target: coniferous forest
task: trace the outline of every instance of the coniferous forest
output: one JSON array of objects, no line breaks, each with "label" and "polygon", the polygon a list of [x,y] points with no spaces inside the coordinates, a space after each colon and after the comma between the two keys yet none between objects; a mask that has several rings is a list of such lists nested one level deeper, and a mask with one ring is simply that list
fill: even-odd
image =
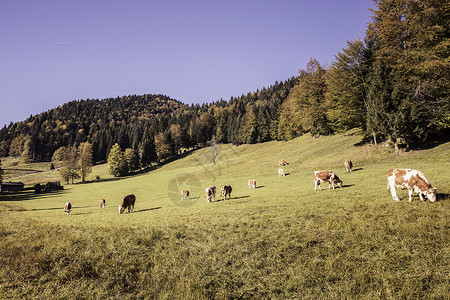
[{"label": "coniferous forest", "polygon": [[323,66],[318,60],[311,58],[303,70],[296,76],[239,97],[203,104],[187,105],[163,95],[134,95],[100,100],[94,99],[72,101],[43,113],[31,116],[24,121],[10,124],[0,130],[0,156],[21,156],[34,161],[49,161],[60,147],[77,146],[84,142],[91,143],[94,162],[106,161],[112,146],[117,143],[121,149],[133,149],[137,156],[141,167],[178,155],[182,149],[189,149],[204,145],[212,139],[225,143],[240,144],[292,139],[306,133],[316,137],[345,131],[354,128],[362,128],[369,142],[375,143],[389,141],[398,152],[401,143],[407,148],[425,141],[448,136],[450,125],[450,5],[448,1],[438,0],[413,1],[409,0],[374,0],[374,7],[364,40],[347,41],[347,46],[335,55],[335,60],[329,67]]}]

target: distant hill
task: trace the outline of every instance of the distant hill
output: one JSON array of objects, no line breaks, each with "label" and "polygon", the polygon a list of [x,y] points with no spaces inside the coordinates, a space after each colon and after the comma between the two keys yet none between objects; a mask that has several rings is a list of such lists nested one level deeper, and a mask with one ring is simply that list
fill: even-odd
[{"label": "distant hill", "polygon": [[[225,101],[221,100],[207,104],[190,106],[164,95],[135,95],[99,100],[78,100],[69,102],[45,112],[30,117],[24,121],[13,123],[0,130],[0,156],[18,156],[29,155],[31,161],[49,161],[56,150],[61,147],[75,146],[84,141],[92,144],[94,162],[105,161],[113,144],[118,143],[123,150],[130,148],[140,155],[141,163],[144,167],[151,162],[177,155],[181,149],[203,145],[214,137],[221,142],[237,144],[262,142],[277,139],[278,118],[281,105],[297,82],[297,78],[293,77],[283,82],[277,82],[272,86]],[[159,150],[155,142],[164,146],[164,152]]]},{"label": "distant hill", "polygon": [[181,109],[187,109],[187,105],[163,95],[134,95],[100,100],[96,99],[78,100],[69,102],[45,112],[29,117],[24,121],[11,124],[0,131],[0,156],[11,155],[20,156],[26,140],[30,139],[33,149],[34,160],[49,160],[54,151],[62,146],[67,146],[86,141],[92,142],[101,131],[109,134],[112,141],[116,140],[116,135],[124,125],[147,121],[162,116],[168,116]]}]

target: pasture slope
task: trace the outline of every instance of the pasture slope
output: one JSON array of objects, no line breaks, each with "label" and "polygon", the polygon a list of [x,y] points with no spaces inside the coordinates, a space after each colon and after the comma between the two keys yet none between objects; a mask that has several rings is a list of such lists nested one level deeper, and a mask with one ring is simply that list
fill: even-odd
[{"label": "pasture slope", "polygon": [[[396,155],[383,147],[355,146],[362,140],[357,130],[345,134],[313,139],[308,135],[286,142],[272,142],[256,145],[222,145],[215,165],[208,160],[208,148],[201,149],[149,173],[117,180],[85,184],[67,185],[62,192],[38,195],[23,193],[19,196],[2,193],[0,204],[0,298],[79,299],[214,299],[301,299],[448,299],[450,283],[450,237],[449,233],[450,187],[448,178],[450,143],[444,143],[433,148]],[[387,191],[385,172],[391,167],[420,169],[438,190],[438,202],[421,202],[416,194],[413,203],[408,203],[407,191],[399,191],[400,202],[394,202]],[[341,189],[329,190],[327,184],[322,185],[323,191],[314,193],[312,171],[324,169],[335,170],[345,185]],[[230,200],[214,202],[207,205],[203,190],[212,183],[218,187],[229,183],[233,188]],[[122,196],[133,192],[137,197],[135,212],[118,215],[118,209]],[[286,177],[278,177],[278,162],[280,158],[287,160]],[[350,157],[354,163],[354,172],[346,174],[343,161]],[[180,189],[190,189],[190,200],[181,201]],[[72,202],[72,214],[64,216],[63,205],[68,201]],[[257,189],[249,189],[246,182],[256,178]],[[103,210],[98,207],[98,198],[105,198],[107,206]]]}]

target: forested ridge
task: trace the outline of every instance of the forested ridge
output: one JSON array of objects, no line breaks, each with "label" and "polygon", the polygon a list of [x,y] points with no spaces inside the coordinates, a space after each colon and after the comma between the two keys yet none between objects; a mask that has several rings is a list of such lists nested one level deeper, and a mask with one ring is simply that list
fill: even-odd
[{"label": "forested ridge", "polygon": [[398,152],[400,143],[408,147],[415,143],[421,143],[431,137],[447,135],[450,127],[450,31],[450,5],[448,1],[430,0],[419,1],[403,0],[373,0],[374,7],[364,40],[347,41],[347,46],[335,55],[335,61],[328,67],[322,66],[318,60],[311,58],[304,69],[300,70],[298,76],[241,96],[205,104],[187,105],[163,95],[126,96],[101,100],[88,100],[72,101],[61,106],[0,129],[0,156],[21,156],[33,160],[50,160],[57,149],[87,142],[91,143],[94,162],[104,161],[115,143],[123,150],[129,148],[137,153],[141,167],[177,155],[181,150],[203,145],[213,139],[220,142],[238,144],[263,142],[271,140],[288,140],[309,132],[313,136],[327,135],[357,127],[362,129],[374,144],[388,140]]}]

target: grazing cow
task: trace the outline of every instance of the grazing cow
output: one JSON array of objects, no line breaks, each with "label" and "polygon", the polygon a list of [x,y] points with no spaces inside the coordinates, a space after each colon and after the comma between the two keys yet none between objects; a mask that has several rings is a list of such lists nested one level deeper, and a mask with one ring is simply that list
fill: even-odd
[{"label": "grazing cow", "polygon": [[121,205],[117,208],[119,208],[119,214],[122,214],[126,208],[128,208],[128,212],[133,212],[134,207],[136,199],[136,196],[133,194],[127,194],[123,199]]},{"label": "grazing cow", "polygon": [[225,201],[228,194],[229,198],[231,198],[232,187],[229,185],[224,185],[226,186],[222,186],[221,191],[221,195],[225,196],[224,197],[224,199]]},{"label": "grazing cow", "polygon": [[286,166],[288,164],[284,159],[280,159],[279,162],[279,166]]},{"label": "grazing cow", "polygon": [[70,215],[69,214],[71,211],[71,204],[72,203],[69,202],[65,203],[64,207],[65,213],[66,215]]},{"label": "grazing cow", "polygon": [[347,173],[350,172],[352,172],[352,165],[353,167],[352,162],[351,160],[345,160],[345,166]]},{"label": "grazing cow", "polygon": [[396,188],[404,189],[407,188],[409,193],[409,202],[412,202],[412,197],[413,191],[419,194],[420,199],[423,201],[422,195],[425,195],[430,202],[435,202],[436,200],[437,188],[432,187],[429,181],[425,177],[423,173],[417,170],[407,169],[395,169],[391,168],[386,172],[387,178],[387,187],[388,191],[390,190],[393,200],[400,201],[396,193],[395,187]]},{"label": "grazing cow", "polygon": [[185,200],[187,198],[189,201],[189,191],[187,190],[182,190],[181,192],[181,196],[182,196],[181,200]]},{"label": "grazing cow", "polygon": [[329,184],[329,189],[331,188],[330,186],[332,186],[334,190],[335,188],[334,184],[338,184],[339,187],[342,187],[342,182],[336,174],[335,172],[331,171],[315,171],[314,174],[314,190],[317,191],[317,185],[319,188],[319,190],[322,190],[320,186],[321,181],[322,182],[328,182]]},{"label": "grazing cow", "polygon": [[106,200],[102,198],[100,199],[99,200],[99,204],[100,208],[105,208],[106,204]]},{"label": "grazing cow", "polygon": [[256,187],[256,181],[254,179],[250,179],[249,181],[248,179],[248,184],[249,188],[251,188],[255,189]]},{"label": "grazing cow", "polygon": [[207,188],[206,187],[205,193],[206,191],[206,202],[209,203],[211,202],[211,197],[213,202],[214,201],[215,201],[216,188],[215,186],[211,186]]},{"label": "grazing cow", "polygon": [[278,171],[279,176],[286,176],[286,174],[283,168],[282,170],[281,167]]}]

